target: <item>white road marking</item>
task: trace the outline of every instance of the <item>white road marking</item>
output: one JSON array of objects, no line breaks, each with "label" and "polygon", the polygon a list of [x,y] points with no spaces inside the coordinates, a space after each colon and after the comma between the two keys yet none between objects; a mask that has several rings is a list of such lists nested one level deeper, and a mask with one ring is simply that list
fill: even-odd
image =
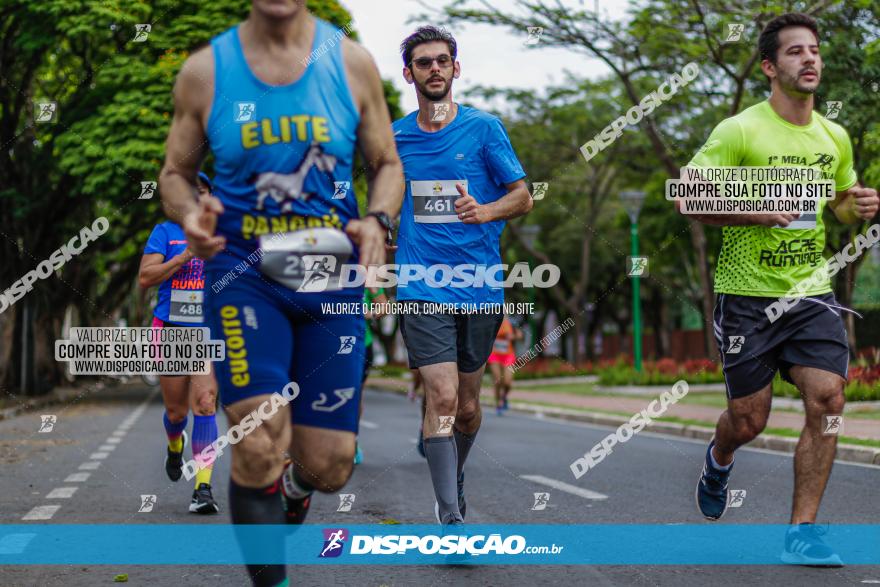
[{"label": "white road marking", "polygon": [[416,444],[418,443],[418,439],[416,438],[409,438],[409,442],[413,443],[411,444]]},{"label": "white road marking", "polygon": [[377,423],[370,421],[365,420],[361,420],[360,422],[360,426],[361,426],[368,429],[377,429],[380,427]]},{"label": "white road marking", "polygon": [[42,505],[34,508],[21,519],[27,521],[34,520],[48,520],[52,518],[56,512],[60,509],[61,505]]},{"label": "white road marking", "polygon": [[46,495],[46,499],[70,499],[77,490],[77,487],[60,487],[54,489],[48,494]]},{"label": "white road marking", "polygon": [[24,534],[8,534],[0,537],[0,554],[19,554],[23,552],[27,546],[27,544],[37,535],[33,533],[28,533]]},{"label": "white road marking", "polygon": [[[94,460],[83,463],[78,468],[82,471],[97,470],[100,466],[102,460],[107,458],[110,451],[115,450],[116,446],[127,431],[142,415],[158,391],[153,391],[135,411],[130,414],[99,449],[99,452],[92,453],[90,458]],[[14,554],[22,552],[29,542],[35,535],[31,534],[12,534],[0,537],[0,554]],[[60,505],[43,505],[35,507],[21,518],[24,520],[50,520],[60,508]],[[46,495],[45,499],[70,499],[79,487],[56,487]],[[71,474],[65,479],[65,483],[72,482],[84,482],[90,477],[90,473],[79,472]]]},{"label": "white road marking", "polygon": [[520,475],[520,478],[540,484],[587,499],[596,500],[603,500],[608,498],[607,495],[585,489],[543,476],[539,475]]}]

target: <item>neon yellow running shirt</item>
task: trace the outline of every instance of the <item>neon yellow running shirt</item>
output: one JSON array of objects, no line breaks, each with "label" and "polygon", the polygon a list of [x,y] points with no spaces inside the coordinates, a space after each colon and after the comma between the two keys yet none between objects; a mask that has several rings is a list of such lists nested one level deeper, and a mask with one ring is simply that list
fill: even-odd
[{"label": "neon yellow running shirt", "polygon": [[[738,166],[812,167],[821,171],[823,179],[834,179],[836,191],[844,191],[856,184],[851,142],[845,129],[814,111],[810,123],[805,126],[793,125],[782,118],[773,110],[768,101],[763,101],[718,124],[707,141],[687,166],[699,168]],[[798,283],[808,278],[824,261],[825,231],[822,213],[828,200],[821,199],[815,220],[797,222],[796,226],[813,225],[805,228],[788,229],[759,226],[724,226],[722,248],[718,259],[714,282],[715,292],[749,296],[776,297],[784,296]],[[817,295],[833,291],[828,277],[822,283],[804,291],[804,295]]]}]

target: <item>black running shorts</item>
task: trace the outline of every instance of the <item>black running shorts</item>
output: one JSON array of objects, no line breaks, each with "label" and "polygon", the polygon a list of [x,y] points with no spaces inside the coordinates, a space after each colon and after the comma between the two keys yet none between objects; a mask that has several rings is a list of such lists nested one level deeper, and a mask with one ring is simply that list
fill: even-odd
[{"label": "black running shorts", "polygon": [[773,298],[718,294],[714,312],[714,329],[721,356],[728,397],[732,399],[748,396],[762,389],[772,381],[777,371],[781,372],[783,379],[793,383],[789,371],[795,365],[817,368],[847,377],[849,354],[847,336],[841,315],[841,308],[832,293],[805,297],[771,323],[766,309],[779,298]]},{"label": "black running shorts", "polygon": [[[477,372],[486,362],[491,353],[494,341],[503,319],[503,312],[493,313],[458,313],[452,312],[436,313],[429,311],[403,312],[400,317],[400,328],[409,356],[409,367],[412,369],[445,362],[457,363],[458,370],[463,373]],[[406,301],[408,306],[430,307],[428,303],[416,301]]]}]

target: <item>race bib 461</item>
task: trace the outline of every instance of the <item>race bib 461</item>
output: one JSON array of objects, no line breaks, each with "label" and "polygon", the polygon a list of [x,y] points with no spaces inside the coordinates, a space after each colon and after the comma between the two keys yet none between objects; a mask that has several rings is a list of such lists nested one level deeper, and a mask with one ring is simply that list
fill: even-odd
[{"label": "race bib 461", "polygon": [[454,201],[461,197],[455,186],[460,183],[467,189],[467,180],[427,180],[425,181],[411,181],[410,183],[413,200],[414,220],[419,223],[445,223],[460,222],[454,208]]}]

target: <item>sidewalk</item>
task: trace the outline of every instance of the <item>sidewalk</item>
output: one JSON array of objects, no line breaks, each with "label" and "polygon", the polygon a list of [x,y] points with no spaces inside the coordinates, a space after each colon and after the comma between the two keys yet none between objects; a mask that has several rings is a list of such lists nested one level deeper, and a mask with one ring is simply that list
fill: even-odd
[{"label": "sidewalk", "polygon": [[[510,396],[511,401],[538,404],[551,404],[581,410],[604,412],[617,412],[623,414],[634,414],[645,408],[654,399],[666,388],[658,385],[650,396],[626,397],[583,396],[564,393],[534,391],[520,388],[517,382]],[[679,404],[672,404],[663,416],[704,422],[705,426],[713,428],[722,410],[716,407]],[[880,441],[880,420],[861,419],[845,415],[842,435],[855,438]],[[767,427],[800,430],[804,423],[804,414],[798,413],[771,411]],[[378,377],[370,377],[368,385],[399,391],[405,391],[410,383],[406,380]],[[481,396],[486,404],[492,405],[494,401],[494,390],[488,386],[483,386]]]}]

